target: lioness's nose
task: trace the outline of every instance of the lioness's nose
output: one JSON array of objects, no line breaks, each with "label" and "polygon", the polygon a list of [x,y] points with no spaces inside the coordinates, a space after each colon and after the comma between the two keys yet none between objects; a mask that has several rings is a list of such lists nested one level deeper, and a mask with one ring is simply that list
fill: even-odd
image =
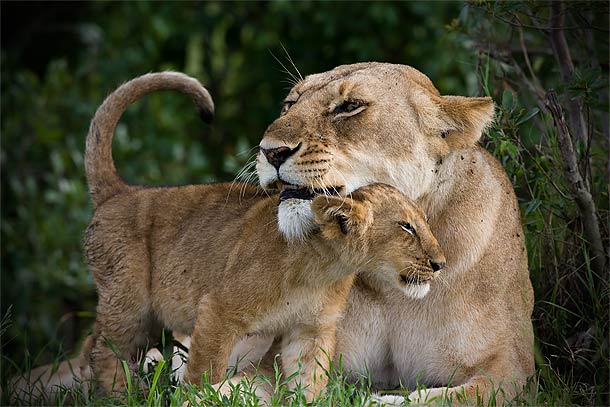
[{"label": "lioness's nose", "polygon": [[432,260],[430,260],[430,266],[432,267],[433,271],[437,271],[441,269],[445,266],[445,263],[443,262],[436,262]]},{"label": "lioness's nose", "polygon": [[268,162],[272,165],[277,169],[291,156],[299,149],[301,144],[292,149],[286,146],[276,148],[268,149],[261,148],[261,150],[265,156]]}]

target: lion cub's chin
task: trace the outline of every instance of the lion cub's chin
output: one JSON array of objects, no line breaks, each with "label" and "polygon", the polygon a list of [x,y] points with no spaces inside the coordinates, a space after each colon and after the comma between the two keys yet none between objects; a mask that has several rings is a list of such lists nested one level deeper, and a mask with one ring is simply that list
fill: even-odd
[{"label": "lion cub's chin", "polygon": [[401,289],[405,295],[411,298],[418,299],[422,299],[427,295],[430,290],[430,282],[426,282],[421,284],[410,284],[401,286]]},{"label": "lion cub's chin", "polygon": [[279,230],[288,242],[299,242],[304,240],[313,232],[318,228],[311,208],[311,200],[295,199],[288,199],[280,203],[278,209],[278,224]]}]

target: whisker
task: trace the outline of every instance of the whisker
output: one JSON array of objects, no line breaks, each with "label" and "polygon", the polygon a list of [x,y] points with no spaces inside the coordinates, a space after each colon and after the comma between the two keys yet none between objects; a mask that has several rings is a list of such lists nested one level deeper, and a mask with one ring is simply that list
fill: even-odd
[{"label": "whisker", "polygon": [[[286,83],[287,83],[291,86],[284,88],[285,89],[290,90],[291,89],[298,83],[293,80],[288,79],[284,79],[279,82]],[[284,72],[286,71],[281,71]]]},{"label": "whisker", "polygon": [[271,50],[269,50],[269,51],[272,56],[281,66],[286,74],[288,74],[290,77],[294,82],[293,86],[297,84],[299,80],[298,79],[294,74],[290,72],[282,62],[275,56]]},{"label": "whisker", "polygon": [[246,162],[238,172],[235,178],[239,178],[243,172],[249,170],[251,166],[255,164],[257,162],[254,160],[252,160],[253,156],[254,158],[256,154],[252,154],[246,161]]},{"label": "whisker", "polygon": [[450,285],[448,280],[444,273],[440,273],[436,279],[436,280],[446,288],[450,288]]},{"label": "whisker", "polygon": [[250,162],[252,163],[247,164],[240,173],[236,177],[236,179],[240,180],[245,178],[254,172],[255,172],[255,162]]},{"label": "whisker", "polygon": [[292,66],[296,71],[300,79],[302,80],[304,79],[299,70],[296,66],[287,50],[286,49],[282,42],[279,43],[286,54],[288,60]]},{"label": "whisker", "polygon": [[252,150],[259,148],[259,145],[256,145],[251,148],[247,150],[240,152],[235,155],[239,156],[244,155],[249,153],[253,151]]},{"label": "whisker", "polygon": [[317,177],[312,180],[319,182],[320,188],[318,189],[322,190],[322,191],[325,196],[329,196],[332,195],[327,187],[324,182],[323,178],[321,177]]},{"label": "whisker", "polygon": [[[352,173],[357,173],[357,172],[352,164],[345,158],[340,156],[334,155],[333,154],[333,158],[346,164],[352,171]],[[345,186],[347,190],[347,185],[348,183],[346,177],[338,170],[336,166],[334,166],[335,170],[343,176],[345,182]],[[351,197],[351,191],[350,193],[350,199]]]},{"label": "whisker", "polygon": [[245,174],[251,172],[252,167],[256,165],[256,160],[252,160],[253,157],[256,157],[257,154],[252,154],[248,159],[242,168],[238,172],[232,182],[226,197],[225,206],[228,202],[234,186]]},{"label": "whisker", "polygon": [[256,171],[251,171],[247,177],[244,180],[242,184],[242,188],[240,193],[240,197],[242,197],[245,195],[245,191],[248,185],[252,185],[254,184],[252,180],[257,178],[257,176]]},{"label": "whisker", "polygon": [[[331,162],[329,166],[331,171],[332,170],[333,170],[343,178],[344,184],[343,183],[345,189],[347,189],[347,180],[343,173]],[[350,199],[353,199],[351,190],[345,197],[344,199],[344,203],[348,194]]]}]

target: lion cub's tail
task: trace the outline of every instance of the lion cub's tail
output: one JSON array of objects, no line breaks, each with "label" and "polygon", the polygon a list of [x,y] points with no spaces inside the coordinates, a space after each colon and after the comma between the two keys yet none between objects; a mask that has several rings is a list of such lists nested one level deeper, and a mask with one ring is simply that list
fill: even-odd
[{"label": "lion cub's tail", "polygon": [[201,118],[206,122],[211,122],[214,114],[214,106],[213,101],[207,90],[195,79],[179,72],[162,72],[143,75],[125,83],[108,96],[96,112],[91,122],[89,131],[86,141],[85,164],[87,180],[94,207],[96,207],[112,196],[129,187],[116,171],[112,155],[112,140],[116,125],[120,117],[129,105],[146,94],[159,90],[177,90],[190,96],[199,110]]}]

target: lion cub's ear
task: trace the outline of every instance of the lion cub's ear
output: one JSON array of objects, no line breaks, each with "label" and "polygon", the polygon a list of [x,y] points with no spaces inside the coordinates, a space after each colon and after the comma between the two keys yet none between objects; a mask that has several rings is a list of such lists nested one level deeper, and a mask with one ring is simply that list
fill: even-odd
[{"label": "lion cub's ear", "polygon": [[493,100],[489,97],[442,96],[440,101],[441,119],[447,126],[441,135],[445,138],[451,149],[457,149],[470,147],[476,144],[480,138],[484,130],[493,122],[494,116],[494,107]]},{"label": "lion cub's ear", "polygon": [[362,203],[349,198],[345,198],[333,196],[327,196],[321,195],[314,198],[312,205],[312,211],[323,235],[327,239],[337,239],[350,234],[362,234],[366,229],[370,221],[370,212],[368,207]]}]

